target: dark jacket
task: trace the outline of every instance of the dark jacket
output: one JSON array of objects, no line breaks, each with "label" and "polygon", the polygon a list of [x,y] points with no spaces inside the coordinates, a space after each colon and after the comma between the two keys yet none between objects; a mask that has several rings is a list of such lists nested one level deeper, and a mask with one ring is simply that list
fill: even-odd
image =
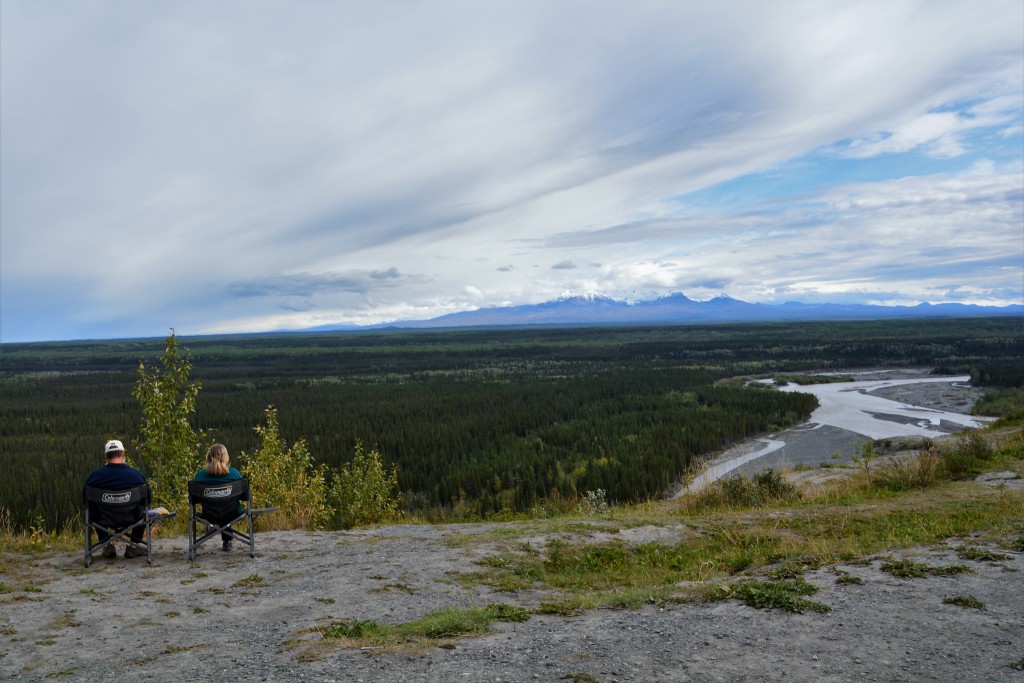
[{"label": "dark jacket", "polygon": [[130,510],[101,512],[99,506],[89,502],[90,517],[109,525],[120,527],[130,525],[144,513],[151,495],[151,491],[144,476],[139,470],[123,463],[109,463],[97,468],[88,475],[82,490],[82,499],[85,503],[85,486],[117,491],[131,489],[139,485],[146,485],[146,500],[137,507]]},{"label": "dark jacket", "polygon": [[[111,490],[126,490],[147,482],[144,476],[139,470],[123,463],[109,463],[91,471],[86,480],[84,486],[88,486]],[[147,492],[151,494],[148,485]]]}]

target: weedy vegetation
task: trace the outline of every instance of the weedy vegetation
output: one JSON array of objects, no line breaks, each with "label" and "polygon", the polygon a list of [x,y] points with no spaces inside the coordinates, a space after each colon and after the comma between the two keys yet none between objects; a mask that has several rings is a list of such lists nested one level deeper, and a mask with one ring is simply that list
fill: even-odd
[{"label": "weedy vegetation", "polygon": [[490,604],[482,607],[442,610],[430,613],[416,620],[399,624],[381,624],[375,621],[336,621],[321,633],[324,640],[344,640],[348,646],[359,647],[413,645],[424,640],[433,640],[486,633],[494,621],[521,622],[530,619],[530,613],[521,607],[505,604]]},{"label": "weedy vegetation", "polygon": [[952,596],[943,598],[943,603],[955,605],[966,608],[977,609],[984,611],[987,608],[983,602],[972,596]]},{"label": "weedy vegetation", "polygon": [[760,581],[752,580],[729,584],[720,584],[710,587],[705,594],[708,599],[713,601],[729,599],[737,599],[752,607],[759,608],[774,608],[797,613],[812,611],[822,613],[828,612],[832,609],[824,604],[809,600],[804,597],[815,593],[819,589],[800,577],[788,580]]},{"label": "weedy vegetation", "polygon": [[947,576],[972,572],[969,566],[961,565],[933,566],[908,560],[892,560],[881,564],[881,570],[900,578],[922,578],[928,576]]}]

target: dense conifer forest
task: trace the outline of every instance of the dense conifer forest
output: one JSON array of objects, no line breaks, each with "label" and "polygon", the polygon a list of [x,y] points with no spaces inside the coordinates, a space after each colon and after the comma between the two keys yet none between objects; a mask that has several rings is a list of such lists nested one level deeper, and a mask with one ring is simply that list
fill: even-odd
[{"label": "dense conifer forest", "polygon": [[[429,517],[463,517],[527,511],[547,499],[573,497],[601,489],[610,501],[634,501],[660,496],[679,482],[694,461],[739,440],[792,425],[806,418],[816,405],[813,396],[750,386],[735,378],[834,368],[929,367],[939,372],[971,374],[977,384],[1013,390],[1024,382],[1024,335],[1021,318],[832,322],[629,328],[563,328],[255,335],[178,338],[193,363],[192,377],[201,383],[194,424],[237,453],[257,448],[255,429],[269,405],[278,409],[282,436],[290,441],[305,439],[316,461],[336,468],[351,458],[357,441],[378,449],[389,464],[397,466],[404,508]],[[103,462],[101,446],[108,438],[137,441],[141,409],[132,394],[140,362],[158,364],[163,339],[0,345],[0,448],[5,476],[0,481],[0,506],[16,526],[57,527],[77,518],[80,486],[89,471]]]}]

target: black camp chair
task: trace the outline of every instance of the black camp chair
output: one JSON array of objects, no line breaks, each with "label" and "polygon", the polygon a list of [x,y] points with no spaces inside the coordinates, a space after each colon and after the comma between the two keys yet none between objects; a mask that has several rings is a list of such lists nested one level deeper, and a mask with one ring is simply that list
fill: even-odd
[{"label": "black camp chair", "polygon": [[[143,483],[133,488],[125,490],[111,490],[88,486],[84,488],[83,497],[85,521],[85,550],[84,561],[85,567],[89,567],[95,551],[119,540],[126,542],[127,546],[137,550],[145,548],[148,563],[152,563],[152,528],[155,524],[175,516],[174,512],[158,515],[149,513],[150,496],[149,487]],[[130,535],[133,530],[145,525],[145,542],[137,543],[131,540]],[[93,544],[91,540],[93,530],[105,532],[110,538]]]},{"label": "black camp chair", "polygon": [[[248,545],[251,557],[255,557],[255,533],[254,520],[260,515],[275,511],[277,507],[253,509],[249,482],[247,478],[224,483],[215,483],[192,481],[188,482],[188,495],[190,511],[189,538],[189,561],[195,560],[198,546],[222,532]],[[246,520],[247,533],[235,529],[231,525]],[[207,529],[203,535],[198,534],[201,527]],[[238,512],[239,503],[242,503],[242,513]]]}]

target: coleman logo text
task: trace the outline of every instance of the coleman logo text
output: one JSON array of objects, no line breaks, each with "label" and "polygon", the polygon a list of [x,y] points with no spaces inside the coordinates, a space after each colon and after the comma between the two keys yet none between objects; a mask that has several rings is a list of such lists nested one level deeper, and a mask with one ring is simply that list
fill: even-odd
[{"label": "coleman logo text", "polygon": [[104,503],[119,504],[131,502],[131,492],[125,492],[123,493],[104,493],[100,499]]}]

